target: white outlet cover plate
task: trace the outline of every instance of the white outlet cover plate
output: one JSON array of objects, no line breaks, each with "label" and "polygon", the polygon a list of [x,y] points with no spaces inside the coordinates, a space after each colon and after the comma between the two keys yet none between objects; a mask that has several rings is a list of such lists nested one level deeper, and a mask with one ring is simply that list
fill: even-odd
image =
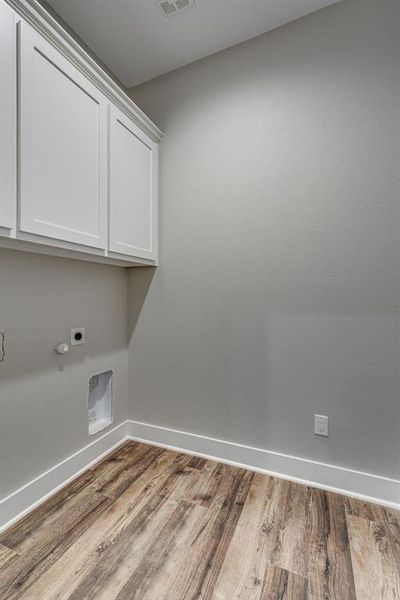
[{"label": "white outlet cover plate", "polygon": [[[86,337],[85,327],[81,327],[79,328],[75,328],[71,329],[71,346],[80,345],[85,343]],[[75,338],[76,334],[80,334],[79,333],[81,334],[81,339],[77,339]]]},{"label": "white outlet cover plate", "polygon": [[321,415],[315,414],[314,417],[314,433],[317,435],[321,436],[328,437],[329,433],[329,420],[328,416]]}]

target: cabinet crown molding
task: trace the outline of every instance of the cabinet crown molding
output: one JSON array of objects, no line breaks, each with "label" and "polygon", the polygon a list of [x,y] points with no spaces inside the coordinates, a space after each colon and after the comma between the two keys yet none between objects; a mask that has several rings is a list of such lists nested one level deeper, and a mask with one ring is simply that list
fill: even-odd
[{"label": "cabinet crown molding", "polygon": [[73,64],[112,102],[128,117],[135,123],[155,142],[159,142],[163,135],[162,131],[152,122],[117,84],[61,25],[35,0],[6,0],[7,4],[56,48]]}]

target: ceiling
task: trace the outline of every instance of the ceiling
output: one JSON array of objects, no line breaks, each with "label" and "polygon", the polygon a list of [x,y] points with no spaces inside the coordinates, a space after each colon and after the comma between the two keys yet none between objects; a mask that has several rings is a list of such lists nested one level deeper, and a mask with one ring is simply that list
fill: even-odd
[{"label": "ceiling", "polygon": [[288,22],[336,2],[338,0],[195,0],[194,6],[172,16],[164,17],[155,0],[46,0],[50,5],[99,57],[127,88],[254,37]]}]

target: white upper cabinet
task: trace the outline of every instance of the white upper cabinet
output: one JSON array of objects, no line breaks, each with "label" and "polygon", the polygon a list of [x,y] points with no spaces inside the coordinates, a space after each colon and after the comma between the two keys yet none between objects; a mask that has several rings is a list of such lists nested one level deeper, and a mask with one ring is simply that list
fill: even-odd
[{"label": "white upper cabinet", "polygon": [[10,7],[0,0],[0,228],[14,229],[16,219],[16,138],[17,134],[16,119],[16,63],[17,59],[16,46],[16,15]]},{"label": "white upper cabinet", "polygon": [[26,23],[20,22],[19,42],[19,78],[20,100],[19,124],[20,128],[19,172],[20,184],[19,211],[19,231],[91,247],[105,249],[107,245],[107,113],[108,101],[96,87],[56,49]]},{"label": "white upper cabinet", "polygon": [[0,246],[128,266],[157,264],[158,212],[158,146],[162,133],[118,86],[60,25],[36,2],[16,0],[0,1]]},{"label": "white upper cabinet", "polygon": [[158,167],[158,145],[154,142],[116,107],[110,106],[110,134],[109,185],[110,193],[109,200],[110,204],[109,217],[109,249],[113,252],[156,261],[157,257]]}]

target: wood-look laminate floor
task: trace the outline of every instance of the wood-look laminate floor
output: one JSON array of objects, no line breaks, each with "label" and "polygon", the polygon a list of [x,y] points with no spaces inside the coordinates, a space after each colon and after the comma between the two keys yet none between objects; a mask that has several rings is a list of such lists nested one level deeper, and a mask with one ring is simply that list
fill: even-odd
[{"label": "wood-look laminate floor", "polygon": [[0,600],[207,600],[400,600],[400,513],[341,496],[214,462],[130,441],[0,536]]}]

